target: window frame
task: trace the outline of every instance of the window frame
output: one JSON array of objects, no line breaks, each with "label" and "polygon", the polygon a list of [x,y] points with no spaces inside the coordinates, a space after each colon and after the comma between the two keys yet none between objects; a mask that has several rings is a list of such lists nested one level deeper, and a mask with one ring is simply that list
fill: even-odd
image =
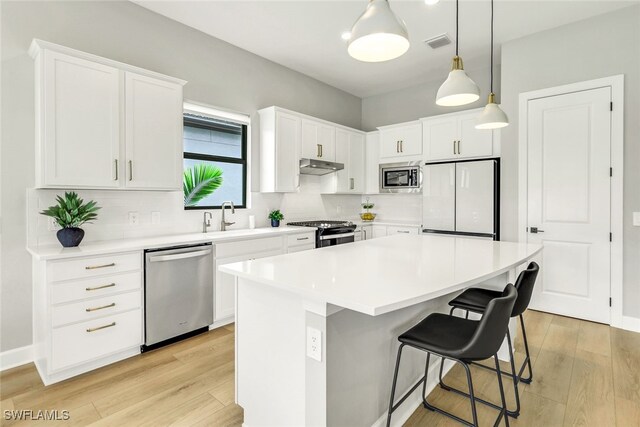
[{"label": "window frame", "polygon": [[[248,124],[241,122],[237,122],[231,119],[212,117],[208,117],[202,114],[195,114],[185,111],[183,114],[183,126],[197,127],[210,130],[216,128],[213,126],[208,126],[189,116],[201,115],[204,119],[209,118],[213,120],[227,121],[240,126],[242,130],[241,139],[241,158],[230,157],[188,152],[184,150],[184,136],[183,139],[183,161],[186,159],[238,164],[242,165],[242,204],[233,206],[238,209],[247,209],[248,179]],[[183,206],[185,210],[202,210],[221,209],[221,205],[214,206]],[[183,163],[183,173],[184,171],[184,161]],[[218,128],[218,130],[225,131]]]}]

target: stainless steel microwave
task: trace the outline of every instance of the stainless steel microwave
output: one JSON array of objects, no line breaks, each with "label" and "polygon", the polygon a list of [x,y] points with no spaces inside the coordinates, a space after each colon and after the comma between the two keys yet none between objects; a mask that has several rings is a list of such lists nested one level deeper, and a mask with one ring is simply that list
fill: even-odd
[{"label": "stainless steel microwave", "polygon": [[422,174],[419,160],[414,162],[408,162],[380,164],[379,169],[379,189],[380,193],[417,193],[421,192],[422,178]]}]

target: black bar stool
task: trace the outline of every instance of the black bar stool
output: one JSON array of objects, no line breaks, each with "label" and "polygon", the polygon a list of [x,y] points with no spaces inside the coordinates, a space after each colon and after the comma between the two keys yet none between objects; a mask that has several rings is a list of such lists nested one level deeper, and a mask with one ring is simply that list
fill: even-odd
[{"label": "black bar stool", "polygon": [[[506,371],[501,374],[511,377],[514,385],[516,407],[514,411],[507,410],[507,415],[516,418],[520,415],[520,399],[518,387],[519,382],[532,383],[532,369],[524,322],[522,314],[528,307],[539,270],[539,264],[532,262],[519,275],[514,286],[519,291],[510,317],[519,317],[522,331],[525,350],[525,359],[517,374],[515,366],[515,356],[512,346],[509,328],[506,333],[510,356],[511,374]],[[500,291],[477,288],[469,288],[448,303],[451,307],[450,315],[456,308],[466,310],[466,319],[470,312],[483,314],[491,300],[501,295]],[[446,390],[455,392],[462,395],[468,394],[445,384],[442,378],[443,367],[441,364],[439,378],[441,387]],[[476,363],[472,363],[477,366],[495,371],[492,367]],[[528,378],[522,378],[523,371],[528,367],[529,374]],[[477,397],[476,400],[482,401]]]},{"label": "black bar stool", "polygon": [[[508,284],[500,295],[489,302],[481,320],[475,321],[438,313],[431,314],[398,338],[401,343],[398,350],[392,386],[387,422],[387,427],[390,425],[392,414],[421,383],[423,387],[422,395],[424,407],[449,417],[467,426],[478,427],[476,404],[473,387],[469,363],[494,357],[502,406],[490,405],[501,410],[493,426],[497,426],[503,417],[507,426],[510,426],[506,414],[506,404],[497,352],[504,338],[517,294],[514,285]],[[444,359],[449,359],[459,363],[465,368],[468,383],[473,422],[471,423],[455,415],[429,404],[426,397],[426,385],[431,354]],[[424,376],[394,405],[395,390],[402,352],[405,345],[409,346],[427,353]]]}]

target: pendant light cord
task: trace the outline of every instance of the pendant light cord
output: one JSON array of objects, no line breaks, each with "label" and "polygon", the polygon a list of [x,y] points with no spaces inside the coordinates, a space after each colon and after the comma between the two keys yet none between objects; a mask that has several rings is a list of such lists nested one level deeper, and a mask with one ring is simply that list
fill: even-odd
[{"label": "pendant light cord", "polygon": [[491,44],[490,73],[490,92],[493,93],[493,74],[494,40],[494,0],[491,0]]},{"label": "pendant light cord", "polygon": [[458,56],[459,56],[458,48],[459,30],[459,10],[458,12],[459,6],[459,0],[456,0],[456,51],[455,55]]}]

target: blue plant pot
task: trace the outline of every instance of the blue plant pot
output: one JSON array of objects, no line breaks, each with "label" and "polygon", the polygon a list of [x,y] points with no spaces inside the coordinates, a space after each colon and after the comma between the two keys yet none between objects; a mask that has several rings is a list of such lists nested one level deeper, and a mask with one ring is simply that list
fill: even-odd
[{"label": "blue plant pot", "polygon": [[76,247],[80,244],[83,239],[85,232],[80,228],[63,228],[57,232],[56,236],[63,247]]},{"label": "blue plant pot", "polygon": [[271,219],[271,226],[274,227],[279,227],[280,225],[280,220]]}]

